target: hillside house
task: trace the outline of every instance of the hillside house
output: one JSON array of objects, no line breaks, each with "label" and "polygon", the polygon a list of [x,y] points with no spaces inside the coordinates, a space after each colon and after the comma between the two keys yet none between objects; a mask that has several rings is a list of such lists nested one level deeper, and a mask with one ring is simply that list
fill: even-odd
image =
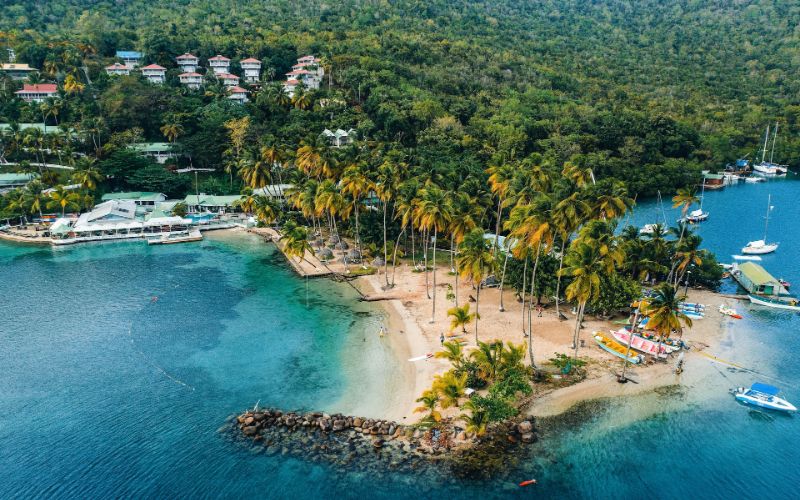
[{"label": "hillside house", "polygon": [[106,67],[105,69],[107,74],[111,76],[126,76],[130,74],[131,69],[127,66],[121,63],[117,62],[112,65]]},{"label": "hillside house", "polygon": [[202,84],[203,77],[199,73],[193,72],[185,73],[179,75],[179,79],[182,84],[191,89],[196,90],[200,88]]},{"label": "hillside house", "polygon": [[228,98],[233,101],[237,102],[241,104],[248,102],[248,94],[249,92],[245,89],[238,86],[233,86],[228,88],[229,93]]},{"label": "hillside house", "polygon": [[253,58],[250,58],[239,61],[243,71],[244,81],[247,83],[256,83],[260,80],[260,76],[262,64],[260,60]]},{"label": "hillside house", "polygon": [[239,86],[239,77],[235,75],[227,73],[217,74],[217,78],[220,79],[224,86],[228,87]]},{"label": "hillside house", "polygon": [[213,57],[209,58],[209,66],[212,70],[217,75],[229,73],[230,63],[230,59],[221,55],[218,55]]},{"label": "hillside house", "polygon": [[116,57],[121,60],[129,69],[133,69],[139,66],[141,62],[143,55],[141,52],[135,51],[122,51],[118,50],[116,53]]},{"label": "hillside house", "polygon": [[39,71],[36,69],[31,67],[27,64],[9,63],[0,63],[0,72],[7,75],[14,80],[25,80],[33,73]]},{"label": "hillside house", "polygon": [[199,58],[190,53],[186,53],[179,56],[176,59],[177,64],[184,73],[192,73],[196,72],[199,67]]},{"label": "hillside house", "polygon": [[143,76],[151,83],[156,84],[163,84],[166,80],[166,68],[156,64],[152,64],[141,68]]},{"label": "hillside house", "polygon": [[22,90],[15,92],[16,96],[27,102],[42,102],[50,98],[57,98],[58,96],[56,84],[24,84]]}]

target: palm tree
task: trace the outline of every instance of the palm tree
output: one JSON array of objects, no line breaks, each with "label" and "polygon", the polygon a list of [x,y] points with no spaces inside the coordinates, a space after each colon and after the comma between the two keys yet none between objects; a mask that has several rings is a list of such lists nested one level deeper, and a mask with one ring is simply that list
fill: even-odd
[{"label": "palm tree", "polygon": [[73,208],[79,208],[78,200],[79,200],[78,194],[67,190],[63,186],[59,185],[54,190],[50,192],[50,196],[51,200],[46,204],[48,208],[60,207],[61,209],[62,217],[64,217],[66,208],[68,207]]},{"label": "palm tree", "polygon": [[352,206],[354,210],[355,224],[355,237],[356,249],[360,259],[363,255],[359,227],[359,209],[362,197],[367,195],[374,188],[373,184],[367,176],[366,165],[360,162],[355,162],[345,167],[340,183],[341,189],[344,194],[351,196],[353,201]]},{"label": "palm tree", "polygon": [[702,262],[699,249],[702,239],[699,235],[692,234],[686,236],[683,240],[676,248],[676,257],[677,265],[674,284],[677,287],[685,275],[688,269],[691,265],[700,266]]},{"label": "palm tree", "polygon": [[496,340],[488,343],[480,342],[477,343],[478,348],[470,354],[470,357],[477,365],[480,377],[490,383],[495,381],[501,368],[501,362],[503,345],[501,341]]},{"label": "palm tree", "polygon": [[580,337],[580,330],[586,303],[600,295],[601,276],[613,273],[616,265],[620,264],[619,253],[613,252],[606,255],[601,254],[600,245],[593,241],[576,240],[571,246],[565,258],[565,267],[558,273],[572,277],[572,281],[565,289],[568,300],[575,300],[578,304],[575,331],[573,337],[574,356],[577,360]]},{"label": "palm tree", "polygon": [[459,398],[463,397],[466,386],[468,374],[466,372],[459,375],[453,370],[449,370],[443,374],[435,376],[432,385],[432,389],[438,393],[440,397],[440,405],[444,410],[453,406],[458,407]]},{"label": "palm tree", "polygon": [[291,99],[292,105],[297,109],[301,110],[305,110],[311,107],[311,98],[310,94],[301,87],[298,86],[295,90],[293,95]]},{"label": "palm tree", "polygon": [[239,168],[238,173],[247,186],[253,189],[262,189],[271,182],[271,170],[268,163],[259,160],[257,161],[247,161],[242,163]]},{"label": "palm tree", "polygon": [[452,218],[451,207],[447,193],[433,183],[429,182],[425,186],[420,192],[418,201],[415,211],[415,216],[418,221],[418,226],[429,234],[432,229],[433,233],[433,286],[432,309],[431,323],[435,322],[436,302],[436,278],[437,274],[436,263],[436,242],[439,231],[443,231]]},{"label": "palm tree", "polygon": [[447,310],[448,317],[452,317],[450,326],[451,330],[461,326],[463,334],[467,334],[466,327],[472,321],[476,314],[469,312],[470,306],[468,302],[461,307],[456,306]]},{"label": "palm tree", "polygon": [[314,250],[308,242],[308,232],[306,227],[292,224],[285,224],[282,239],[284,242],[284,253],[290,258],[295,257],[310,264],[315,267],[313,264],[305,259],[306,250],[314,255]]},{"label": "palm tree", "polygon": [[684,301],[686,297],[678,295],[678,288],[669,283],[662,283],[655,290],[653,295],[641,309],[643,314],[649,317],[648,327],[654,329],[659,336],[659,353],[664,339],[668,339],[673,332],[682,333],[684,327],[692,327],[692,321],[683,311],[680,304]]},{"label": "palm tree", "polygon": [[672,207],[675,208],[681,207],[681,232],[678,241],[678,246],[682,242],[684,233],[686,228],[686,218],[689,208],[695,203],[700,201],[696,194],[696,191],[692,188],[682,188],[677,190],[677,194],[672,199],[673,203]]},{"label": "palm tree", "polygon": [[178,137],[183,134],[184,130],[180,123],[173,121],[169,121],[171,122],[164,123],[164,125],[159,128],[161,132],[168,141],[174,145]]},{"label": "palm tree", "polygon": [[437,411],[436,408],[440,400],[439,394],[433,390],[427,390],[415,401],[423,404],[413,410],[416,413],[421,413],[428,412],[427,418],[435,422],[439,422],[442,418],[440,412]]},{"label": "palm tree", "polygon": [[274,199],[270,197],[262,195],[255,195],[253,203],[253,212],[256,218],[264,224],[271,224],[277,220],[280,212],[280,208]]},{"label": "palm tree", "polygon": [[442,344],[443,350],[436,352],[434,356],[439,359],[445,359],[449,361],[455,370],[460,370],[463,366],[465,360],[464,357],[464,352],[461,343],[453,341],[449,341]]},{"label": "palm tree", "polygon": [[71,180],[76,183],[81,185],[85,189],[91,191],[95,190],[97,186],[97,183],[103,179],[102,174],[92,166],[93,160],[90,162],[85,162],[82,164],[82,168],[75,170],[71,177]]},{"label": "palm tree", "polygon": [[[383,222],[382,226],[383,234],[383,246],[384,272],[385,282],[387,287],[394,286],[394,278],[390,285],[388,274],[387,222],[388,207],[390,202],[396,198],[400,184],[400,168],[404,168],[407,165],[395,161],[395,156],[390,153],[385,159],[383,163],[378,167],[375,181],[373,185],[376,195],[380,201],[382,208]],[[404,233],[410,219],[410,210],[408,214],[401,217],[402,222],[401,229],[398,239],[395,243],[393,254],[393,279],[396,263],[397,250],[399,243],[399,238]]]},{"label": "palm tree", "polygon": [[495,262],[492,256],[489,246],[485,239],[482,229],[476,228],[467,235],[459,247],[459,255],[457,261],[457,270],[463,278],[471,280],[476,287],[475,336],[476,346],[478,341],[479,298],[480,298],[481,283],[484,278],[492,268]]},{"label": "palm tree", "polygon": [[477,406],[471,399],[463,405],[463,408],[469,410],[471,414],[463,414],[459,417],[465,424],[465,428],[466,432],[473,433],[477,436],[482,436],[486,432],[489,421],[489,416],[487,410]]}]

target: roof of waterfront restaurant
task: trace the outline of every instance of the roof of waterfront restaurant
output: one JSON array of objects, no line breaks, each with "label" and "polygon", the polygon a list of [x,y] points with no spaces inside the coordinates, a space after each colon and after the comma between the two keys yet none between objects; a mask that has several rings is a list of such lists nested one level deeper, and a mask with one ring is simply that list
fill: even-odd
[{"label": "roof of waterfront restaurant", "polygon": [[201,194],[199,195],[187,195],[184,201],[188,205],[211,206],[232,206],[237,201],[242,199],[242,195],[227,195],[223,196],[217,195],[209,195]]},{"label": "roof of waterfront restaurant", "polygon": [[155,192],[117,192],[115,193],[106,193],[101,198],[102,201],[115,200],[128,200],[151,201],[162,201],[166,199],[166,194]]},{"label": "roof of waterfront restaurant", "polygon": [[749,281],[756,285],[777,284],[778,280],[769,273],[761,266],[752,262],[746,262],[739,265],[738,268],[745,276]]}]

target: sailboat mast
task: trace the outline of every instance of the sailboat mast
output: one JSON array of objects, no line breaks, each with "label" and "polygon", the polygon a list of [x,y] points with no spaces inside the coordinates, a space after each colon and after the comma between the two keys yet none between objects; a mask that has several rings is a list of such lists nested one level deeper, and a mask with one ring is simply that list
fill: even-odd
[{"label": "sailboat mast", "polygon": [[772,194],[768,195],[768,202],[765,220],[764,243],[765,241],[765,245],[767,241],[767,234],[769,215],[771,208],[771,195]]},{"label": "sailboat mast", "polygon": [[761,162],[763,163],[765,159],[767,146],[769,137],[769,125],[767,125],[766,129],[764,146],[762,150],[762,155]]},{"label": "sailboat mast", "polygon": [[658,191],[658,199],[660,208],[664,222],[664,227],[668,227],[667,219],[666,214],[664,209],[663,200],[659,189]]},{"label": "sailboat mast", "polygon": [[778,131],[778,122],[776,122],[775,129],[773,136],[773,141],[770,156],[770,163],[774,162],[773,161],[773,157]]}]

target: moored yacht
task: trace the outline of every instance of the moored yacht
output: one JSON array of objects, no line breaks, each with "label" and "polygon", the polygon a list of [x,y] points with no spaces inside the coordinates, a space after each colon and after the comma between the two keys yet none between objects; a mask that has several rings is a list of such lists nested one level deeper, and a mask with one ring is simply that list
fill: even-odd
[{"label": "moored yacht", "polygon": [[738,401],[748,405],[774,410],[786,412],[793,412],[798,411],[796,407],[784,399],[779,397],[780,389],[770,385],[756,382],[749,388],[739,387],[734,391],[735,399]]}]

